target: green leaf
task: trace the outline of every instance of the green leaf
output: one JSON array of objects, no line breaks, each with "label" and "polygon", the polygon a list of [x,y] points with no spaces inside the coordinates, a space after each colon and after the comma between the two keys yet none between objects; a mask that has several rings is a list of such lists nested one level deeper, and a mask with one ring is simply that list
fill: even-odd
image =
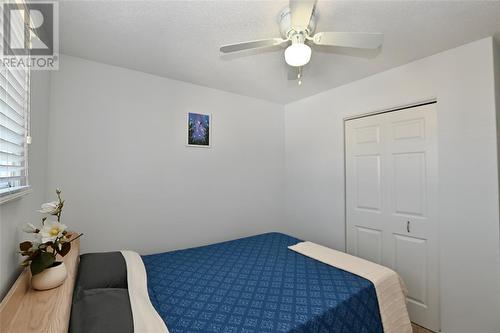
[{"label": "green leaf", "polygon": [[40,254],[35,257],[32,261],[30,267],[32,275],[35,275],[41,272],[47,268],[51,267],[55,260],[55,258],[51,253],[45,252],[40,252]]},{"label": "green leaf", "polygon": [[31,262],[30,267],[32,275],[35,275],[43,271],[44,267],[43,268],[43,263],[40,255],[35,256],[37,257],[33,257]]},{"label": "green leaf", "polygon": [[32,246],[32,243],[29,241],[25,241],[19,244],[20,248],[21,251],[25,251],[29,250]]}]

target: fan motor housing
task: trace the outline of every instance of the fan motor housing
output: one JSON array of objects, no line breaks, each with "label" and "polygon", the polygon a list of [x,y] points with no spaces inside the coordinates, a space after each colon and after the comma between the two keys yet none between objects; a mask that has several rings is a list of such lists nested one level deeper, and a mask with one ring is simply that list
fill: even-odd
[{"label": "fan motor housing", "polygon": [[[291,12],[289,7],[285,7],[282,11],[279,16],[278,20],[280,28],[280,31],[282,38],[288,38],[292,35],[296,33],[300,33],[302,31],[295,31],[291,25]],[[317,20],[316,10],[313,10],[309,24],[305,32],[307,35],[311,35],[314,31],[316,27],[316,18]]]}]

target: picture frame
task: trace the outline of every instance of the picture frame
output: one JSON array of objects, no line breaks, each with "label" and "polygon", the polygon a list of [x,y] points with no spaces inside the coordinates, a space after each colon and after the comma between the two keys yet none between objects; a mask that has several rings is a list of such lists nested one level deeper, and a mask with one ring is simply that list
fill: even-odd
[{"label": "picture frame", "polygon": [[186,117],[186,131],[185,135],[186,139],[186,147],[211,148],[212,144],[212,113],[187,112]]}]

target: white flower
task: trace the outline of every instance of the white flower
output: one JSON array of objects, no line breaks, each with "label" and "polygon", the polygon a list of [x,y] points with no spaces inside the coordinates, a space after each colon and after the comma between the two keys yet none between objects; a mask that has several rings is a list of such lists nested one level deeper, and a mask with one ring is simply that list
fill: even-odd
[{"label": "white flower", "polygon": [[27,233],[35,233],[37,229],[33,224],[29,223],[28,223],[23,227],[23,231]]},{"label": "white flower", "polygon": [[38,241],[33,241],[32,243],[32,247],[27,251],[33,252],[39,249],[37,248],[42,244]]},{"label": "white flower", "polygon": [[35,241],[32,241],[38,243],[36,244],[41,244],[42,242],[42,237],[40,233],[34,233],[33,236],[33,240]]},{"label": "white flower", "polygon": [[42,239],[42,243],[51,242],[55,241],[57,238],[61,237],[63,232],[66,230],[67,226],[58,222],[54,221],[46,221],[40,232]]},{"label": "white flower", "polygon": [[59,202],[57,201],[52,201],[54,202],[45,203],[41,205],[41,209],[37,211],[44,214],[50,214],[54,215],[58,213],[59,206]]}]

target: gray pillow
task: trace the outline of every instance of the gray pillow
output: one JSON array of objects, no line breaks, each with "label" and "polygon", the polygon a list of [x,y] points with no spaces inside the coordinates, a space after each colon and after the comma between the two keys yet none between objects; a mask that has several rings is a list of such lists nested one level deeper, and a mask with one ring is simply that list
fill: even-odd
[{"label": "gray pillow", "polygon": [[133,333],[133,318],[127,289],[115,288],[101,288],[81,291],[79,299],[74,302],[72,306],[69,333]]},{"label": "gray pillow", "polygon": [[78,276],[75,285],[75,292],[79,292],[81,290],[100,288],[127,288],[127,270],[125,260],[120,252],[109,252],[105,253],[94,253],[84,254],[80,256],[80,261],[78,271]]}]

